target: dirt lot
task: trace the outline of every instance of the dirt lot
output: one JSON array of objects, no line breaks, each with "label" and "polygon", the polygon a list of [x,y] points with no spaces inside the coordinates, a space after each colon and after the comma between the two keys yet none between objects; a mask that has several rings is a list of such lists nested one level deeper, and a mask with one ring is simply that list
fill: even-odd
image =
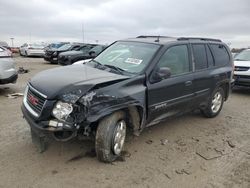
[{"label": "dirt lot", "polygon": [[124,154],[125,161],[118,161],[111,164],[105,164],[98,162],[91,151],[94,146],[91,142],[74,140],[66,143],[51,142],[47,151],[41,154],[37,152],[31,141],[30,133],[28,125],[22,117],[20,108],[22,97],[12,99],[6,98],[7,93],[23,92],[27,80],[40,71],[57,66],[45,63],[42,58],[29,58],[15,57],[17,67],[29,68],[30,72],[26,74],[20,74],[17,84],[0,86],[0,187],[96,187],[219,187],[250,187],[250,89],[238,89],[232,93],[229,100],[225,103],[224,108],[219,116],[213,119],[205,119],[198,113],[188,114],[182,117],[168,121],[145,130],[139,137],[131,137],[127,142]]}]

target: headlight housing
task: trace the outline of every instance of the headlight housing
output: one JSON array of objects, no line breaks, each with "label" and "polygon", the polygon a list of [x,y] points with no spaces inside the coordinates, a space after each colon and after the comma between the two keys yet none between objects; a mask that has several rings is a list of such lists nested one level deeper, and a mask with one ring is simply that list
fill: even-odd
[{"label": "headlight housing", "polygon": [[67,120],[68,116],[70,115],[73,110],[73,108],[72,104],[59,101],[58,101],[54,107],[52,113],[54,117],[60,120],[64,120],[63,121]]}]

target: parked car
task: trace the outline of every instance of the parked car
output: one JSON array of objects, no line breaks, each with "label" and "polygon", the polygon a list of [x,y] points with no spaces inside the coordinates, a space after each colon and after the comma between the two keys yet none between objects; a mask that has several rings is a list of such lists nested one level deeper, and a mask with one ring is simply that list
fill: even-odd
[{"label": "parked car", "polygon": [[14,62],[12,58],[8,57],[0,57],[0,84],[2,84],[15,83],[18,77],[17,71],[15,69]]},{"label": "parked car", "polygon": [[85,46],[83,46],[76,51],[70,51],[61,53],[58,57],[58,64],[63,65],[70,65],[77,61],[81,60],[90,59],[94,58],[95,57],[105,49],[105,46],[103,45],[95,45],[89,44]]},{"label": "parked car", "polygon": [[66,141],[76,137],[80,138],[95,137],[95,151],[99,160],[105,162],[112,162],[120,155],[123,148],[127,131],[131,129],[136,136],[146,127],[156,124],[170,117],[176,116],[195,109],[200,109],[205,116],[211,118],[218,115],[229,95],[233,70],[233,60],[228,47],[221,40],[201,38],[178,38],[146,36],[139,36],[138,38],[116,41],[91,61],[76,65],[51,69],[41,72],[30,80],[26,89],[22,107],[23,114],[31,128],[31,134],[42,152],[45,148],[44,138],[48,135],[52,135],[56,140]]},{"label": "parked car", "polygon": [[26,43],[22,45],[19,50],[20,51],[20,55],[22,56],[26,56],[26,57],[30,56],[34,56],[43,57],[45,52],[44,51],[45,45],[43,44],[35,44],[37,43],[29,44]]},{"label": "parked car", "polygon": [[9,50],[11,50],[11,49],[7,42],[3,41],[0,41],[0,46],[1,46]]},{"label": "parked car", "polygon": [[235,65],[234,74],[234,85],[239,86],[246,86],[250,87],[250,49],[246,49],[235,56],[234,67]]},{"label": "parked car", "polygon": [[11,57],[12,56],[12,52],[6,48],[2,46],[0,46],[0,57]]},{"label": "parked car", "polygon": [[48,49],[45,51],[44,60],[54,64],[57,64],[58,62],[58,55],[63,52],[75,50],[79,49],[80,47],[84,45],[85,44],[79,43],[67,43],[69,44],[65,44],[57,49]]},{"label": "parked car", "polygon": [[57,49],[66,44],[69,44],[69,42],[58,42],[56,43],[51,43],[45,47],[45,51],[51,49]]}]

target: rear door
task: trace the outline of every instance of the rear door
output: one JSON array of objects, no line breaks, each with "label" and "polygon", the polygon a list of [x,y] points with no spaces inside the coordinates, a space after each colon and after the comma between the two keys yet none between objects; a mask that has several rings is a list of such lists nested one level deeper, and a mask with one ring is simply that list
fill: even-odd
[{"label": "rear door", "polygon": [[192,43],[191,46],[193,56],[194,72],[194,82],[193,80],[194,87],[195,99],[194,97],[193,106],[194,108],[199,106],[202,102],[206,102],[206,99],[210,96],[211,90],[214,86],[213,85],[214,76],[212,72],[212,70],[214,67],[214,60],[210,49],[207,44],[203,43]]},{"label": "rear door", "polygon": [[162,120],[170,116],[172,116],[185,111],[190,106],[190,102],[193,96],[193,79],[192,70],[190,62],[189,49],[188,44],[181,45],[177,45],[169,47],[164,53],[156,66],[154,71],[161,67],[165,67],[169,68],[171,72],[171,76],[168,78],[155,83],[148,83],[148,95],[147,99],[148,107],[148,123],[149,125],[157,123]]},{"label": "rear door", "polygon": [[197,107],[203,104],[206,105],[207,101],[211,94],[217,86],[230,78],[231,73],[231,69],[226,65],[230,63],[230,57],[224,45],[215,43],[209,44],[204,44],[200,43],[198,44],[191,44],[192,48],[194,67],[194,88],[195,96],[193,104]]}]

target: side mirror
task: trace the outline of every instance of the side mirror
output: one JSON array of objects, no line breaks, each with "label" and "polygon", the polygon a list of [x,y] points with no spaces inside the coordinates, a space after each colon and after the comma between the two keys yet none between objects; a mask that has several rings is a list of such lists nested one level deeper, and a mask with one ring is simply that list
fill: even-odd
[{"label": "side mirror", "polygon": [[154,72],[153,79],[154,82],[158,82],[165,79],[169,78],[171,75],[171,73],[170,68],[164,67],[162,67],[160,68]]},{"label": "side mirror", "polygon": [[95,51],[90,51],[89,54],[91,56],[95,56]]}]

